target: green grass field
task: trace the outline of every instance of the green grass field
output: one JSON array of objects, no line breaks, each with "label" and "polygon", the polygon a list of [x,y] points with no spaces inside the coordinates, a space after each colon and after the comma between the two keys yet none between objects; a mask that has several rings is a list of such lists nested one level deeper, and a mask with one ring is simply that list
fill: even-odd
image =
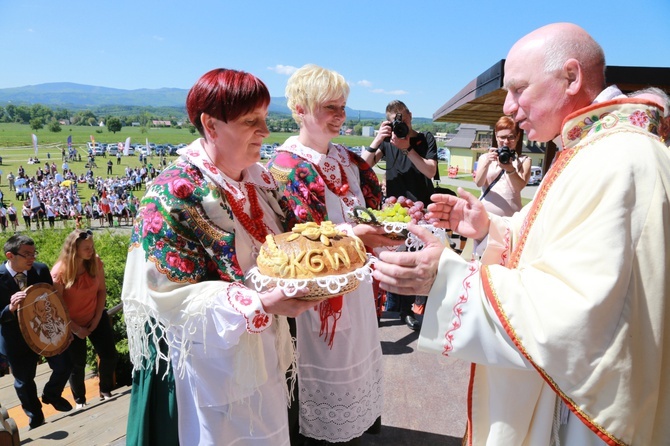
[{"label": "green grass field", "polygon": [[[91,135],[98,143],[116,143],[125,141],[127,137],[131,137],[131,143],[140,144],[145,144],[147,139],[150,143],[161,144],[172,144],[189,143],[196,138],[198,134],[193,134],[186,128],[179,129],[166,127],[145,129],[140,127],[124,127],[117,133],[108,132],[106,127],[78,126],[63,126],[61,132],[54,133],[45,128],[36,132],[27,124],[4,123],[0,125],[0,153],[8,149],[17,148],[28,149],[29,157],[32,146],[32,133],[38,137],[39,158],[45,157],[47,150],[57,150],[57,148],[66,146],[68,136],[72,136],[72,142],[75,147],[84,147],[90,140]],[[368,145],[374,138],[357,136],[342,136],[335,138],[335,142],[350,146]],[[283,143],[292,133],[271,133],[265,141],[270,144],[277,143]]]},{"label": "green grass field", "polygon": [[[36,133],[38,140],[38,157],[42,163],[28,166],[27,160],[35,155],[30,136],[35,132],[27,125],[2,123],[0,127],[0,156],[2,160],[0,179],[0,188],[7,199],[14,199],[13,193],[9,193],[6,175],[10,172],[16,173],[19,166],[23,165],[28,175],[32,176],[46,161],[55,162],[60,172],[62,163],[61,149],[67,146],[67,136],[72,135],[73,144],[83,158],[81,162],[69,162],[70,167],[76,174],[85,173],[86,153],[86,144],[92,134],[96,142],[105,143],[123,142],[130,135],[132,143],[144,144],[148,138],[150,143],[169,144],[189,143],[197,137],[185,129],[161,128],[150,129],[144,134],[139,127],[125,127],[115,135],[104,128],[80,126],[63,127],[63,131],[56,133],[43,129]],[[116,165],[116,157],[111,157],[114,163],[112,172],[113,176],[124,174],[126,166],[135,167],[140,165],[139,156],[121,157],[121,165]],[[334,141],[351,147],[356,146],[369,145],[373,138],[356,136],[339,136]],[[292,133],[271,133],[264,142],[270,144],[283,143]],[[106,168],[107,158],[96,157],[98,167],[93,169],[95,176],[107,177]],[[86,185],[79,185],[79,195],[83,201],[88,201],[94,190],[88,189]],[[441,160],[439,167],[441,178],[447,178],[447,164]],[[155,156],[148,161],[158,167],[160,158]],[[167,156],[169,162],[175,156]],[[385,167],[382,162],[379,167]]]}]

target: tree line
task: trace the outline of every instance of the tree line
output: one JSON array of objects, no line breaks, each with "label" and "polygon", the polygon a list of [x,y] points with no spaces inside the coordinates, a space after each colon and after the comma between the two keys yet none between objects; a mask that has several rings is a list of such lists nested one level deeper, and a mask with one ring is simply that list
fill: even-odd
[{"label": "tree line", "polygon": [[[185,127],[190,129],[191,133],[195,133],[195,129],[190,123],[184,109],[176,107],[105,106],[92,109],[70,110],[66,108],[59,108],[53,109],[42,104],[24,105],[8,104],[0,107],[0,123],[8,123],[29,124],[33,130],[38,131],[46,127],[50,131],[55,133],[61,131],[61,123],[77,126],[97,126],[101,121],[105,123],[109,132],[116,133],[123,127],[138,123],[141,128],[149,128],[153,120],[169,121],[173,128]],[[299,128],[290,115],[275,112],[269,114],[267,121],[268,128],[272,132],[286,132],[293,133],[298,132]],[[458,124],[434,122],[428,119],[414,119],[413,128],[420,132],[443,132],[454,133]],[[351,129],[354,135],[361,136],[363,127],[368,126],[378,129],[382,119],[348,119],[345,124],[345,129]]]}]

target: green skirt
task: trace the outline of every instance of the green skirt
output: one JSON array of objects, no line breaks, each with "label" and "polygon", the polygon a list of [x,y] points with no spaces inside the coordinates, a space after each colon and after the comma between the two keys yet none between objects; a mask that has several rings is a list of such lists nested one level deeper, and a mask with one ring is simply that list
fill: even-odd
[{"label": "green skirt", "polygon": [[[166,446],[179,445],[177,414],[177,404],[173,371],[170,362],[161,361],[158,373],[154,365],[157,353],[154,344],[150,337],[150,357],[142,370],[134,372],[133,378],[126,436],[126,446]],[[163,354],[167,354],[168,350],[167,345],[160,343],[160,349]]]}]

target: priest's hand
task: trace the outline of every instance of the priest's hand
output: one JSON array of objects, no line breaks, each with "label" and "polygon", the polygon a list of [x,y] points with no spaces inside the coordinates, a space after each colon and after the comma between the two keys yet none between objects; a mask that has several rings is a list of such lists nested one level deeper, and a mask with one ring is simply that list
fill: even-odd
[{"label": "priest's hand", "polygon": [[419,251],[406,252],[394,252],[388,251],[380,253],[379,258],[374,267],[373,277],[379,281],[382,289],[398,294],[407,295],[428,295],[436,276],[440,258],[442,253],[445,248],[444,244],[427,229],[411,223],[408,226],[408,230],[417,236],[424,244],[424,248]]},{"label": "priest's hand", "polygon": [[431,197],[432,202],[428,207],[428,212],[425,218],[433,222],[434,226],[453,230],[460,235],[478,240],[482,239],[488,234],[490,221],[486,210],[480,200],[459,186],[458,191],[458,197],[445,194],[433,194]]}]

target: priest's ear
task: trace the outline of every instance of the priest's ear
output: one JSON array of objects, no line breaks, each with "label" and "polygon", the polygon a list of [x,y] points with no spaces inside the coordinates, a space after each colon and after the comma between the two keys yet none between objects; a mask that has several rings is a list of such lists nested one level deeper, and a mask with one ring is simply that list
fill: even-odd
[{"label": "priest's ear", "polygon": [[571,58],[566,61],[563,66],[563,75],[567,83],[566,93],[569,95],[574,96],[581,92],[583,85],[583,73],[581,65],[578,60]]}]

